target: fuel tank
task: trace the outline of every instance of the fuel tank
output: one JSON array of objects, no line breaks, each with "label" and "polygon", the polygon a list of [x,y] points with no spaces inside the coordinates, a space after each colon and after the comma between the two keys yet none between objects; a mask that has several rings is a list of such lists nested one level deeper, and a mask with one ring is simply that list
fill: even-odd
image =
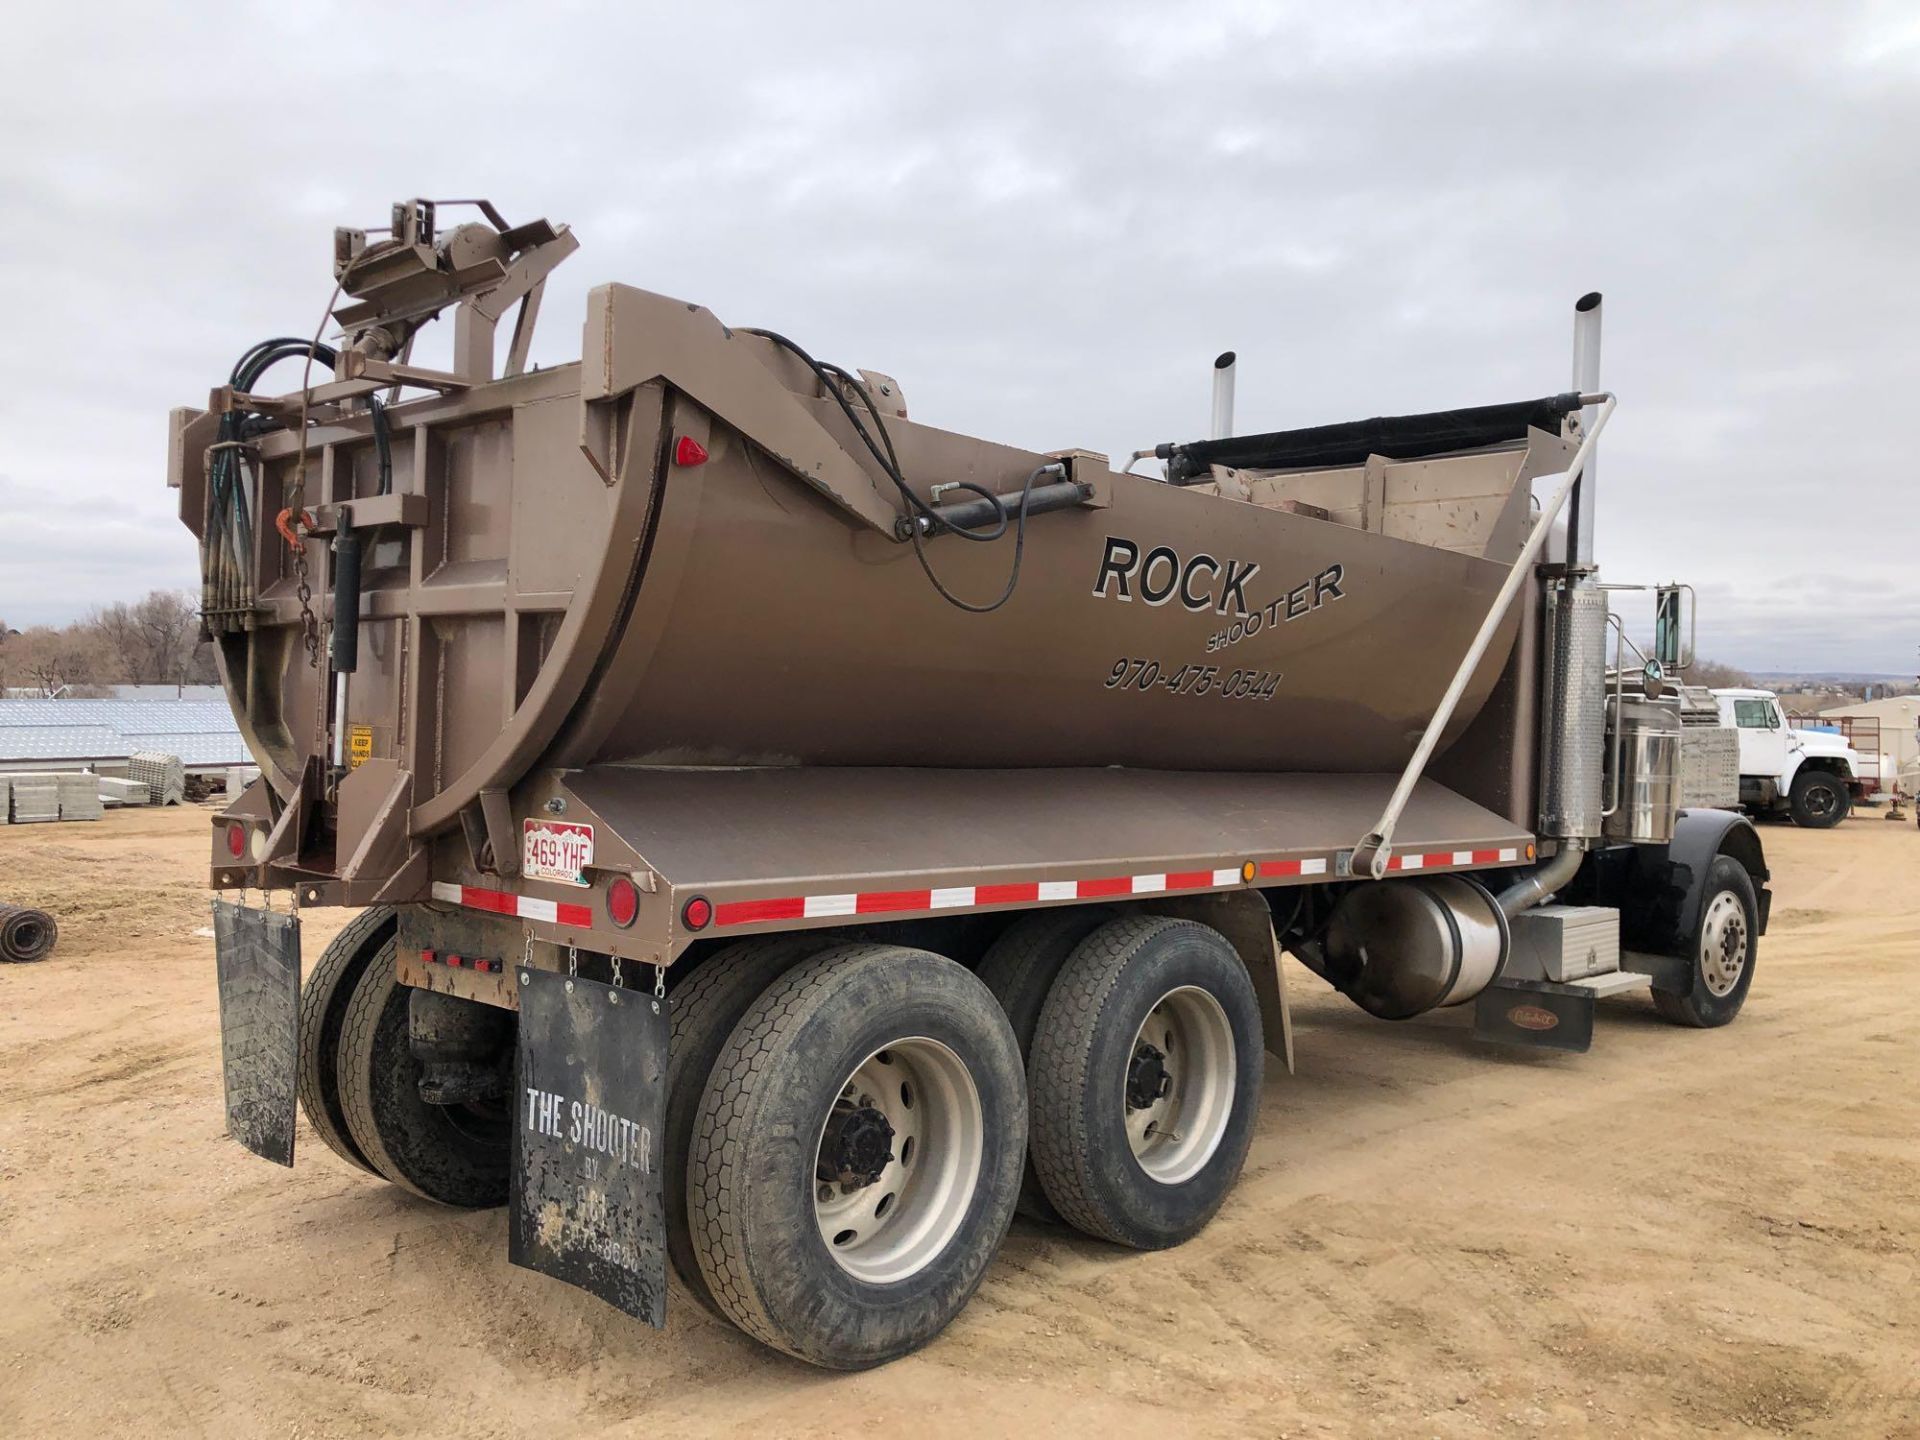
[{"label": "fuel tank", "polygon": [[[317,403],[308,428],[269,428],[250,442],[253,590],[245,616],[217,634],[220,669],[237,717],[276,792],[290,796],[312,759],[404,779],[411,835],[430,835],[537,766],[1106,766],[1239,771],[1388,771],[1404,764],[1518,550],[1529,515],[1529,479],[1563,465],[1569,446],[1541,430],[1480,451],[1272,473],[1218,469],[1200,485],[1120,473],[1091,452],[1040,454],[915,423],[887,376],[833,398],[793,351],[684,302],[612,285],[591,294],[582,362],[388,404],[379,422],[352,403]],[[956,481],[1007,496],[1049,463],[1082,487],[1083,502],[1015,522],[989,544],[937,532],[909,545],[893,526],[908,506],[846,416],[846,399],[869,420],[877,410],[907,486],[932,504]],[[341,688],[318,638],[334,617],[333,537],[345,523],[361,542],[358,665]],[[177,412],[174,456],[185,522],[206,538],[211,416]],[[1473,677],[1448,738],[1471,723],[1507,661],[1517,610]],[[298,504],[311,522],[292,547],[265,520]],[[985,605],[1018,569],[1004,605],[976,614],[942,595]]]}]

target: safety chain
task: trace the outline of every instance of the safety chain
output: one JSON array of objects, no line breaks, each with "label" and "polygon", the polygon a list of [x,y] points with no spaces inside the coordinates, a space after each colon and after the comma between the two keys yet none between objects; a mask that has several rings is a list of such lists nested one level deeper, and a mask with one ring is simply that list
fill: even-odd
[{"label": "safety chain", "polygon": [[533,942],[531,930],[527,928],[524,932],[524,940],[522,968],[529,970],[533,969],[532,960],[532,946]]},{"label": "safety chain", "polygon": [[624,988],[624,983],[621,957],[616,953],[611,956],[612,968],[611,978],[612,984],[616,989]]},{"label": "safety chain", "polygon": [[574,945],[568,944],[568,978],[577,978],[578,972],[578,951]]},{"label": "safety chain", "polygon": [[306,545],[302,542],[294,545],[294,568],[298,583],[296,593],[299,601],[303,643],[307,653],[310,668],[319,669],[320,640],[319,623],[311,603],[313,594]]},{"label": "safety chain", "polygon": [[665,967],[657,964],[653,967],[655,977],[654,996],[656,1000],[663,1000],[666,994],[665,973]]}]

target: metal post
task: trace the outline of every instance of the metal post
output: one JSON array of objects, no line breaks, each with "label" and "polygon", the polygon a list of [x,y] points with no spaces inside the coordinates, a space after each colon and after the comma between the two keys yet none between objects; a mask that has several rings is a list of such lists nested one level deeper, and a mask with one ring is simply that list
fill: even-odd
[{"label": "metal post", "polygon": [[1214,439],[1226,438],[1233,433],[1233,418],[1237,356],[1234,351],[1227,351],[1219,355],[1214,362],[1211,420],[1209,438]]},{"label": "metal post", "polygon": [[[1592,291],[1576,301],[1572,377],[1572,387],[1585,396],[1600,392],[1600,354],[1602,319],[1602,293]],[[1590,452],[1583,476],[1575,486],[1569,521],[1567,562],[1573,570],[1592,568],[1594,551],[1593,539],[1596,487],[1593,481],[1595,465]],[[1596,408],[1589,406],[1581,411],[1581,429],[1589,434],[1597,418]]]}]

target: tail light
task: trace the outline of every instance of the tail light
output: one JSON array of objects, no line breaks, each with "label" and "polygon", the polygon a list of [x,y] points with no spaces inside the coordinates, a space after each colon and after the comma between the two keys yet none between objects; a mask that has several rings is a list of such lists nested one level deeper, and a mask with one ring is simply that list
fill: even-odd
[{"label": "tail light", "polygon": [[237,860],[245,856],[247,845],[247,828],[236,821],[227,826],[226,837],[226,844],[231,856]]},{"label": "tail light", "polygon": [[674,452],[674,459],[676,464],[683,467],[691,467],[703,464],[710,458],[706,448],[691,437],[682,435],[677,440]]},{"label": "tail light", "polygon": [[683,923],[688,930],[697,931],[704,929],[713,920],[713,908],[711,902],[702,896],[696,896],[689,899],[683,907],[682,914]]},{"label": "tail light", "polygon": [[618,928],[630,928],[637,920],[640,904],[639,890],[632,880],[624,876],[616,876],[609,886],[605,901],[608,918]]}]

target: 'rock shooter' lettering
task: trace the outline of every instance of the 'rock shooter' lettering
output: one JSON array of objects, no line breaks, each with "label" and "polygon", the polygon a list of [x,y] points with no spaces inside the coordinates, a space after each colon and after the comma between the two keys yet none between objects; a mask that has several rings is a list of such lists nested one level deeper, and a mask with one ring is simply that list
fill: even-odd
[{"label": "'rock shooter' lettering", "polygon": [[1109,536],[1093,590],[1094,596],[1131,602],[1136,596],[1149,606],[1163,605],[1177,595],[1184,608],[1197,613],[1210,610],[1219,615],[1246,615],[1249,609],[1244,587],[1259,572],[1260,564],[1233,559],[1222,560],[1202,552],[1184,560],[1172,547],[1156,546],[1142,555],[1139,545],[1125,537]]}]

